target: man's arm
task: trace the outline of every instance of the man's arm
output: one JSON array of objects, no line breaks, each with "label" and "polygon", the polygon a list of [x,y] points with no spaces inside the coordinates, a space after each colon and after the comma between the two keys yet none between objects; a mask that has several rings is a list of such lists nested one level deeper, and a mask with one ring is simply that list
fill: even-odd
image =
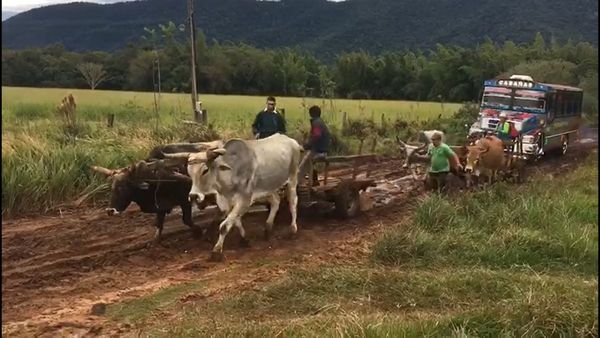
[{"label": "man's arm", "polygon": [[279,126],[278,131],[283,134],[286,134],[286,123],[284,117],[280,114],[278,114],[279,117],[278,122]]},{"label": "man's arm", "polygon": [[262,112],[259,112],[256,116],[254,121],[252,125],[252,130],[254,135],[256,135],[258,132],[259,134],[260,126],[260,117]]},{"label": "man's arm", "polygon": [[319,140],[322,136],[322,129],[321,125],[315,122],[311,123],[311,127],[310,134],[308,139],[308,143],[304,144],[305,149],[310,149],[313,145],[317,144]]},{"label": "man's arm", "polygon": [[429,160],[430,158],[430,157],[429,153],[423,155],[416,153],[414,153],[411,155],[417,159],[424,160]]},{"label": "man's arm", "polygon": [[450,162],[451,167],[456,170],[458,170],[462,169],[462,167],[460,163],[460,160],[457,154],[448,146],[447,145],[446,152]]}]

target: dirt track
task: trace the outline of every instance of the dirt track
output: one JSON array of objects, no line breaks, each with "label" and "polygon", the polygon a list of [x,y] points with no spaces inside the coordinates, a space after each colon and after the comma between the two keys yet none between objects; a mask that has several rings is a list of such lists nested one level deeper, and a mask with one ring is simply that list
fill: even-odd
[{"label": "dirt track", "polygon": [[[290,217],[284,212],[277,216],[275,238],[268,243],[262,239],[263,224],[266,217],[265,213],[255,213],[244,217],[244,225],[251,243],[251,248],[238,248],[238,231],[232,230],[225,243],[226,263],[210,263],[206,261],[212,244],[204,240],[193,240],[186,226],[182,225],[178,215],[171,215],[166,221],[162,247],[145,247],[153,234],[153,216],[131,210],[119,218],[110,218],[101,210],[79,210],[59,215],[4,221],[2,232],[3,295],[2,312],[3,336],[55,336],[59,334],[117,334],[130,331],[134,328],[107,323],[103,317],[89,315],[90,308],[97,303],[109,303],[150,293],[163,286],[189,280],[207,281],[204,297],[220,297],[223,293],[242,288],[250,288],[285,272],[290,266],[336,260],[345,261],[359,259],[368,253],[368,246],[377,233],[409,214],[409,202],[422,191],[416,187],[404,193],[392,204],[349,221],[342,222],[330,217],[299,220],[299,237],[294,240],[283,239]],[[597,146],[597,130],[582,134],[582,138],[592,137],[592,141],[572,146],[568,155],[562,158],[549,158],[536,165],[537,169],[558,173],[569,171]],[[379,164],[378,173],[392,178],[404,175],[396,160]],[[209,218],[200,216],[195,219],[198,224]]]}]

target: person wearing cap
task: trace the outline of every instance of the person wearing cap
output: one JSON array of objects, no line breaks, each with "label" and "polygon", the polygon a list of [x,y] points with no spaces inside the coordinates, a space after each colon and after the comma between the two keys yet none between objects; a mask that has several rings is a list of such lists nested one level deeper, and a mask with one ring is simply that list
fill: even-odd
[{"label": "person wearing cap", "polygon": [[257,114],[253,124],[252,125],[253,133],[257,139],[260,139],[268,137],[276,133],[285,134],[286,132],[285,120],[281,114],[275,110],[276,101],[274,97],[268,96],[266,104],[266,108],[265,108]]},{"label": "person wearing cap", "polygon": [[507,114],[503,112],[499,114],[500,119],[496,128],[497,137],[503,141],[504,147],[507,150],[513,149],[512,147],[514,143],[515,139],[519,138],[519,133],[512,122],[507,121]]},{"label": "person wearing cap", "polygon": [[451,172],[451,168],[455,172],[462,171],[462,166],[456,153],[446,144],[442,142],[442,137],[441,133],[437,132],[432,135],[431,140],[432,144],[429,145],[427,153],[423,155],[416,154],[416,156],[422,159],[430,159],[430,165],[427,174],[427,186],[434,186],[440,193],[445,191],[447,175]]},{"label": "person wearing cap", "polygon": [[499,116],[499,121],[496,128],[497,136],[504,142],[512,141],[514,139],[518,136],[518,132],[511,121],[507,121],[507,114],[503,112]]}]

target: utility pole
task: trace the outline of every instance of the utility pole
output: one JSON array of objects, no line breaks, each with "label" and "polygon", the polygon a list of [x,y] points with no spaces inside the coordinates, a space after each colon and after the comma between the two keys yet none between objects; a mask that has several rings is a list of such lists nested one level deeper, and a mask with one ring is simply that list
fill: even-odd
[{"label": "utility pole", "polygon": [[196,43],[195,34],[196,36],[195,27],[193,1],[194,0],[188,0],[188,14],[190,30],[191,50],[191,84],[192,106],[193,111],[194,115],[194,119],[201,112],[197,112],[198,109],[197,104],[197,95],[196,72],[196,66],[197,68],[196,59]]}]

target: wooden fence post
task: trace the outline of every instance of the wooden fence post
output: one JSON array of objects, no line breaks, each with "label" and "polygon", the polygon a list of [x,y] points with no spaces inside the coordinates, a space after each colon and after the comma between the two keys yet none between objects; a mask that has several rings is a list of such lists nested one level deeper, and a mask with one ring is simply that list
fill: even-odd
[{"label": "wooden fence post", "polygon": [[373,139],[372,147],[371,148],[371,152],[374,153],[377,146],[377,135],[375,135]]},{"label": "wooden fence post", "polygon": [[345,111],[343,112],[342,123],[342,129],[345,129],[347,127],[348,123],[347,116],[347,112]]},{"label": "wooden fence post", "polygon": [[208,123],[208,114],[206,109],[202,109],[201,122],[205,125],[209,124]]},{"label": "wooden fence post", "polygon": [[107,116],[107,127],[112,128],[114,124],[114,122],[115,115],[116,114],[112,113]]},{"label": "wooden fence post", "polygon": [[280,111],[283,118],[285,119],[286,115],[285,110],[285,108],[281,108]]}]

